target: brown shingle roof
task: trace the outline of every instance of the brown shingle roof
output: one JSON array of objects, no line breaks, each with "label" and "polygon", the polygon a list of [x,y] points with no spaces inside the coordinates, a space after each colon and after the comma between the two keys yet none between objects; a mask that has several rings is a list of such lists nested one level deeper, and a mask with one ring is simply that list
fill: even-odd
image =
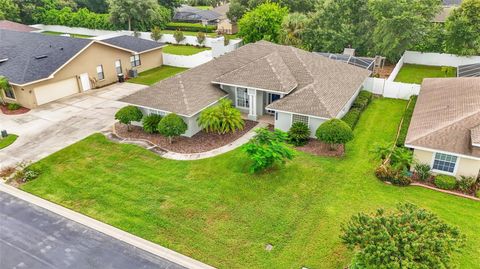
[{"label": "brown shingle roof", "polygon": [[23,24],[10,21],[6,20],[0,20],[0,29],[7,30],[17,31],[24,32],[30,32],[39,30],[39,29],[32,27]]},{"label": "brown shingle roof", "polygon": [[321,117],[335,117],[369,75],[370,71],[339,62],[298,49],[262,41],[247,45],[202,65],[160,82],[151,87],[126,97],[122,101],[136,105],[162,110],[188,116],[192,116],[221,98],[228,95],[217,86],[211,83],[221,79],[225,83],[246,85],[256,88],[275,88],[275,91],[287,91],[291,86],[298,85],[293,93],[271,105],[270,108]]},{"label": "brown shingle roof", "polygon": [[410,125],[406,140],[406,145],[421,147],[472,156],[476,157],[480,157],[479,151],[472,151],[472,139],[477,139],[471,135],[477,129],[480,124],[480,78],[441,78],[439,79],[424,79]]}]

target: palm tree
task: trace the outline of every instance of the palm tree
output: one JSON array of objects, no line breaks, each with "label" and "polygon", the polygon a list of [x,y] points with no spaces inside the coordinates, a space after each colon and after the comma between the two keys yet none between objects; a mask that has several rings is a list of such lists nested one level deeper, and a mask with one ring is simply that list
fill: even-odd
[{"label": "palm tree", "polygon": [[203,111],[198,119],[199,125],[207,132],[216,132],[222,134],[231,133],[244,128],[245,123],[241,116],[240,111],[233,107],[231,101],[227,99],[222,99],[218,105],[207,109]]},{"label": "palm tree", "polygon": [[302,47],[302,41],[301,37],[306,24],[309,18],[304,14],[300,13],[292,13],[285,17],[282,23],[282,29],[280,33],[280,42],[285,45],[289,45],[297,47]]}]

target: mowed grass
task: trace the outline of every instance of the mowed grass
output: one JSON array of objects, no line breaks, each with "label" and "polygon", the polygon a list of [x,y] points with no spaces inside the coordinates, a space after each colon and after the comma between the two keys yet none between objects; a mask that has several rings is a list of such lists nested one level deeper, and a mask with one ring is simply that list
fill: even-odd
[{"label": "mowed grass", "polygon": [[421,84],[424,78],[437,78],[452,77],[456,77],[456,69],[451,71],[446,74],[445,71],[442,71],[440,66],[430,66],[410,64],[404,64],[400,71],[395,79],[396,82],[411,83],[417,84]]},{"label": "mowed grass", "polygon": [[[455,264],[460,268],[477,268],[480,263],[480,203],[418,187],[397,187],[384,184],[375,178],[373,171],[378,164],[369,152],[375,142],[392,142],[406,105],[405,101],[377,98],[364,112],[355,130],[355,139],[346,146],[347,152],[344,158],[323,158],[300,153],[283,168],[256,175],[247,173],[250,162],[241,149],[214,158],[190,162],[167,160],[137,146],[112,143],[98,133],[33,165],[42,172],[39,178],[22,186],[24,190],[90,216],[219,268],[343,268],[349,264],[353,254],[339,240],[341,224],[358,212],[371,212],[380,207],[391,209],[399,202],[411,202],[432,211],[448,223],[458,226],[468,239],[464,253],[455,256]],[[265,249],[265,244],[273,244],[273,249],[268,253]]]},{"label": "mowed grass", "polygon": [[[40,33],[43,33],[41,34],[50,35],[54,35],[59,36],[65,34],[66,34],[66,33],[60,32],[49,31],[45,31]],[[92,37],[92,36],[78,34],[74,34],[68,33],[67,34],[71,35],[70,36],[70,37],[79,38],[84,38],[84,39]]]},{"label": "mowed grass", "polygon": [[12,134],[8,134],[5,138],[1,138],[0,136],[0,149],[6,148],[8,146],[14,143],[18,137],[17,135]]},{"label": "mowed grass", "polygon": [[128,82],[146,85],[152,85],[164,79],[168,78],[186,70],[187,70],[187,68],[183,68],[163,65],[159,67],[155,68],[139,73],[139,76],[135,78],[129,79]]},{"label": "mowed grass", "polygon": [[183,55],[187,56],[192,55],[208,50],[210,50],[210,48],[206,47],[199,47],[184,45],[170,45],[163,48],[163,52],[165,53],[179,55]]}]

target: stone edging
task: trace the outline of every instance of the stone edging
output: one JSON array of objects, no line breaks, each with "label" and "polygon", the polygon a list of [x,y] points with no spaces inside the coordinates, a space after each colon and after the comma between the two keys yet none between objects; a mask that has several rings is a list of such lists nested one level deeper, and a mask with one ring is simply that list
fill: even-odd
[{"label": "stone edging", "polygon": [[454,195],[460,197],[470,199],[476,201],[480,201],[480,198],[475,197],[468,195],[463,194],[456,192],[441,189],[431,186],[420,183],[414,182],[415,183],[411,183],[410,186],[417,186],[433,190],[448,194]]}]

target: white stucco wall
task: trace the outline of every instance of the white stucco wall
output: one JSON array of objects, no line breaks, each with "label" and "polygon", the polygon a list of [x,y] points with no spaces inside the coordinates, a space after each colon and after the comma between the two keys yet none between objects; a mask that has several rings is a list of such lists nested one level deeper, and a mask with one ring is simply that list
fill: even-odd
[{"label": "white stucco wall", "polygon": [[[275,119],[275,128],[281,130],[285,132],[288,132],[292,125],[292,113],[282,112],[276,112]],[[315,138],[315,135],[316,131],[321,124],[327,120],[313,117],[309,117],[309,123],[308,125],[311,132],[309,137]]]},{"label": "white stucco wall", "polygon": [[[457,156],[458,160],[457,162],[457,166],[455,171],[454,176],[458,177],[463,176],[469,176],[476,177],[479,175],[480,167],[480,160],[478,160]],[[414,152],[414,159],[420,163],[430,165],[431,168],[433,165],[434,156],[435,152],[423,150],[415,149]],[[440,171],[436,173],[441,173]],[[455,154],[450,154],[453,155]]]},{"label": "white stucco wall", "polygon": [[353,103],[357,97],[360,91],[362,90],[363,86],[360,86],[353,96],[352,97],[345,105],[342,109],[337,116],[337,118],[341,119],[349,111]]}]

